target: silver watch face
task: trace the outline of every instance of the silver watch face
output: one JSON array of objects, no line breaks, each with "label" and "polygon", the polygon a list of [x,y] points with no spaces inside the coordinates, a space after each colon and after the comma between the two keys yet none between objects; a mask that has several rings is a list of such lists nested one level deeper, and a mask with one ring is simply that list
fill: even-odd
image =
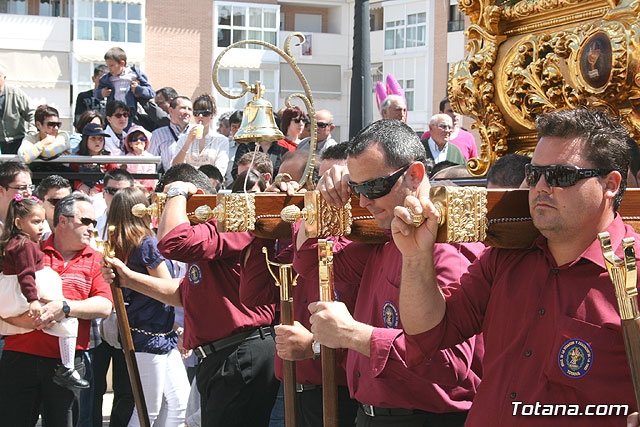
[{"label": "silver watch face", "polygon": [[173,187],[167,191],[167,197],[172,197],[180,195],[185,194],[184,191],[176,187]]},{"label": "silver watch face", "polygon": [[313,343],[313,350],[315,354],[320,354],[321,350],[321,346],[319,342],[315,341]]}]

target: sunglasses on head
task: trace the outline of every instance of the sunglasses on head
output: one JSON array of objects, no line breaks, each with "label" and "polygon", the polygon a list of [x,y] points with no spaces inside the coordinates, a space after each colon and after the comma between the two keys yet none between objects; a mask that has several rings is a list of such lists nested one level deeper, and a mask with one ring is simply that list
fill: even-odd
[{"label": "sunglasses on head", "polygon": [[114,195],[121,189],[117,188],[104,186],[103,188],[103,192],[108,194],[110,195]]},{"label": "sunglasses on head", "polygon": [[94,229],[97,225],[97,220],[91,218],[85,217],[80,217],[80,218],[70,215],[65,215],[66,217],[71,218],[76,218],[85,226],[93,225]]},{"label": "sunglasses on head", "polygon": [[194,110],[194,116],[199,116],[208,117],[212,115],[212,111],[210,110]]},{"label": "sunglasses on head", "polygon": [[126,113],[114,113],[113,116],[119,119],[125,117],[123,118],[127,118],[129,117],[129,113],[125,112]]},{"label": "sunglasses on head", "polygon": [[525,167],[525,177],[527,185],[531,186],[535,186],[543,174],[546,182],[550,187],[569,187],[575,185],[579,180],[606,175],[612,171],[603,169],[581,168],[570,165],[559,165],[539,166],[528,164]]},{"label": "sunglasses on head", "polygon": [[147,138],[145,136],[141,136],[139,137],[133,137],[129,139],[130,143],[138,142],[139,141],[147,143]]},{"label": "sunglasses on head", "polygon": [[62,122],[58,122],[60,121],[56,122],[47,122],[46,125],[48,127],[56,127],[60,128],[62,126]]},{"label": "sunglasses on head", "polygon": [[384,196],[388,194],[402,175],[403,175],[414,162],[412,162],[385,177],[380,177],[358,184],[349,181],[349,186],[354,194],[359,197],[362,195],[368,199],[373,200]]},{"label": "sunglasses on head", "polygon": [[323,129],[327,127],[331,126],[332,123],[317,122],[317,125],[318,127]]}]

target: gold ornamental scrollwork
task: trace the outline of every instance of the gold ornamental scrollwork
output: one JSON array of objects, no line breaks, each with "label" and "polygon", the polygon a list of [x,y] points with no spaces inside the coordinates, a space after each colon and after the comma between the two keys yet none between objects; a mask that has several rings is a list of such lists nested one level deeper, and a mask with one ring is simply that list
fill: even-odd
[{"label": "gold ornamental scrollwork", "polygon": [[224,214],[224,219],[220,221],[218,227],[221,232],[234,232],[251,231],[255,230],[255,223],[256,219],[255,208],[255,194],[251,193],[238,193],[234,194],[217,194],[217,208],[213,211],[218,211]]},{"label": "gold ornamental scrollwork", "polygon": [[[430,192],[430,198],[441,212],[441,221],[438,233],[438,241],[445,241],[451,243],[474,242],[485,240],[487,229],[487,190],[483,187],[450,187],[433,187]],[[447,238],[441,240],[441,234]]]}]

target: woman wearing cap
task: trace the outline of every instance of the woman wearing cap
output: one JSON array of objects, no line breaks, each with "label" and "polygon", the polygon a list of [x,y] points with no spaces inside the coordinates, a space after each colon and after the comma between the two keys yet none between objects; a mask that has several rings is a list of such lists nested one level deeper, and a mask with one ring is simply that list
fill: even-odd
[{"label": "woman wearing cap", "polygon": [[[82,138],[79,147],[78,155],[90,156],[109,155],[110,153],[104,150],[105,140],[105,136],[109,136],[100,125],[93,123],[89,123],[82,129]],[[74,181],[74,189],[91,196],[95,195],[103,191],[103,187],[102,176],[97,176]],[[71,168],[78,172],[95,172],[104,173],[110,170],[118,168],[118,164],[105,164],[101,165],[94,163],[79,164],[71,164]]]},{"label": "woman wearing cap", "polygon": [[[127,156],[151,157],[152,156],[148,151],[150,145],[152,134],[141,126],[133,125],[129,130],[125,137],[124,143]],[[126,167],[128,172],[132,174],[156,174],[156,166],[153,164],[127,164]],[[147,193],[154,190],[157,182],[155,179],[136,179],[135,184]]]},{"label": "woman wearing cap", "polygon": [[178,151],[173,160],[172,165],[180,164],[185,162],[190,164],[197,168],[205,164],[210,164],[215,166],[219,169],[223,176],[226,172],[229,161],[229,143],[227,138],[220,134],[211,127],[212,120],[216,113],[216,107],[214,99],[209,94],[203,94],[196,98],[193,103],[193,115],[196,121],[199,126],[193,126],[188,134],[181,135],[177,142]]}]

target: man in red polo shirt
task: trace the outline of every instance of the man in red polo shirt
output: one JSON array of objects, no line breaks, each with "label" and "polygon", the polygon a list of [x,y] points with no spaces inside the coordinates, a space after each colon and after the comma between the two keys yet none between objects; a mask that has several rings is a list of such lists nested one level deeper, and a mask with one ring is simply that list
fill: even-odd
[{"label": "man in red polo shirt", "polygon": [[426,223],[417,228],[413,227],[406,208],[396,208],[392,231],[394,239],[403,255],[400,312],[407,335],[407,349],[410,364],[420,365],[439,349],[447,348],[482,331],[485,338],[484,376],[467,420],[467,426],[559,426],[564,425],[625,426],[625,416],[636,408],[614,288],[607,272],[597,234],[608,231],[617,256],[621,256],[621,240],[626,237],[635,237],[638,252],[639,236],[616,212],[625,190],[628,166],[627,131],[605,113],[578,109],[545,114],[537,118],[539,139],[531,163],[526,167],[525,180],[529,187],[529,204],[533,223],[542,235],[528,249],[514,250],[492,248],[485,252],[461,278],[459,287],[444,296],[438,288],[433,271],[433,251],[437,220],[436,210],[420,190],[420,198],[408,197],[404,204],[427,217]]},{"label": "man in red polo shirt", "polygon": [[[6,320],[18,326],[39,329],[28,333],[6,337],[4,351],[0,360],[0,413],[2,417],[1,425],[14,426],[36,425],[41,404],[46,425],[57,426],[75,425],[78,418],[78,393],[55,384],[52,379],[60,363],[58,338],[41,332],[49,325],[66,317],[75,317],[79,319],[77,350],[88,350],[91,319],[108,317],[112,308],[112,295],[109,287],[103,280],[100,269],[101,254],[89,246],[95,224],[95,215],[90,197],[80,194],[72,194],[59,201],[55,207],[54,234],[43,243],[44,265],[60,273],[65,301],[53,301],[45,305],[40,318],[32,319],[26,315]],[[82,373],[84,369],[79,351],[76,356],[76,368]]]}]

